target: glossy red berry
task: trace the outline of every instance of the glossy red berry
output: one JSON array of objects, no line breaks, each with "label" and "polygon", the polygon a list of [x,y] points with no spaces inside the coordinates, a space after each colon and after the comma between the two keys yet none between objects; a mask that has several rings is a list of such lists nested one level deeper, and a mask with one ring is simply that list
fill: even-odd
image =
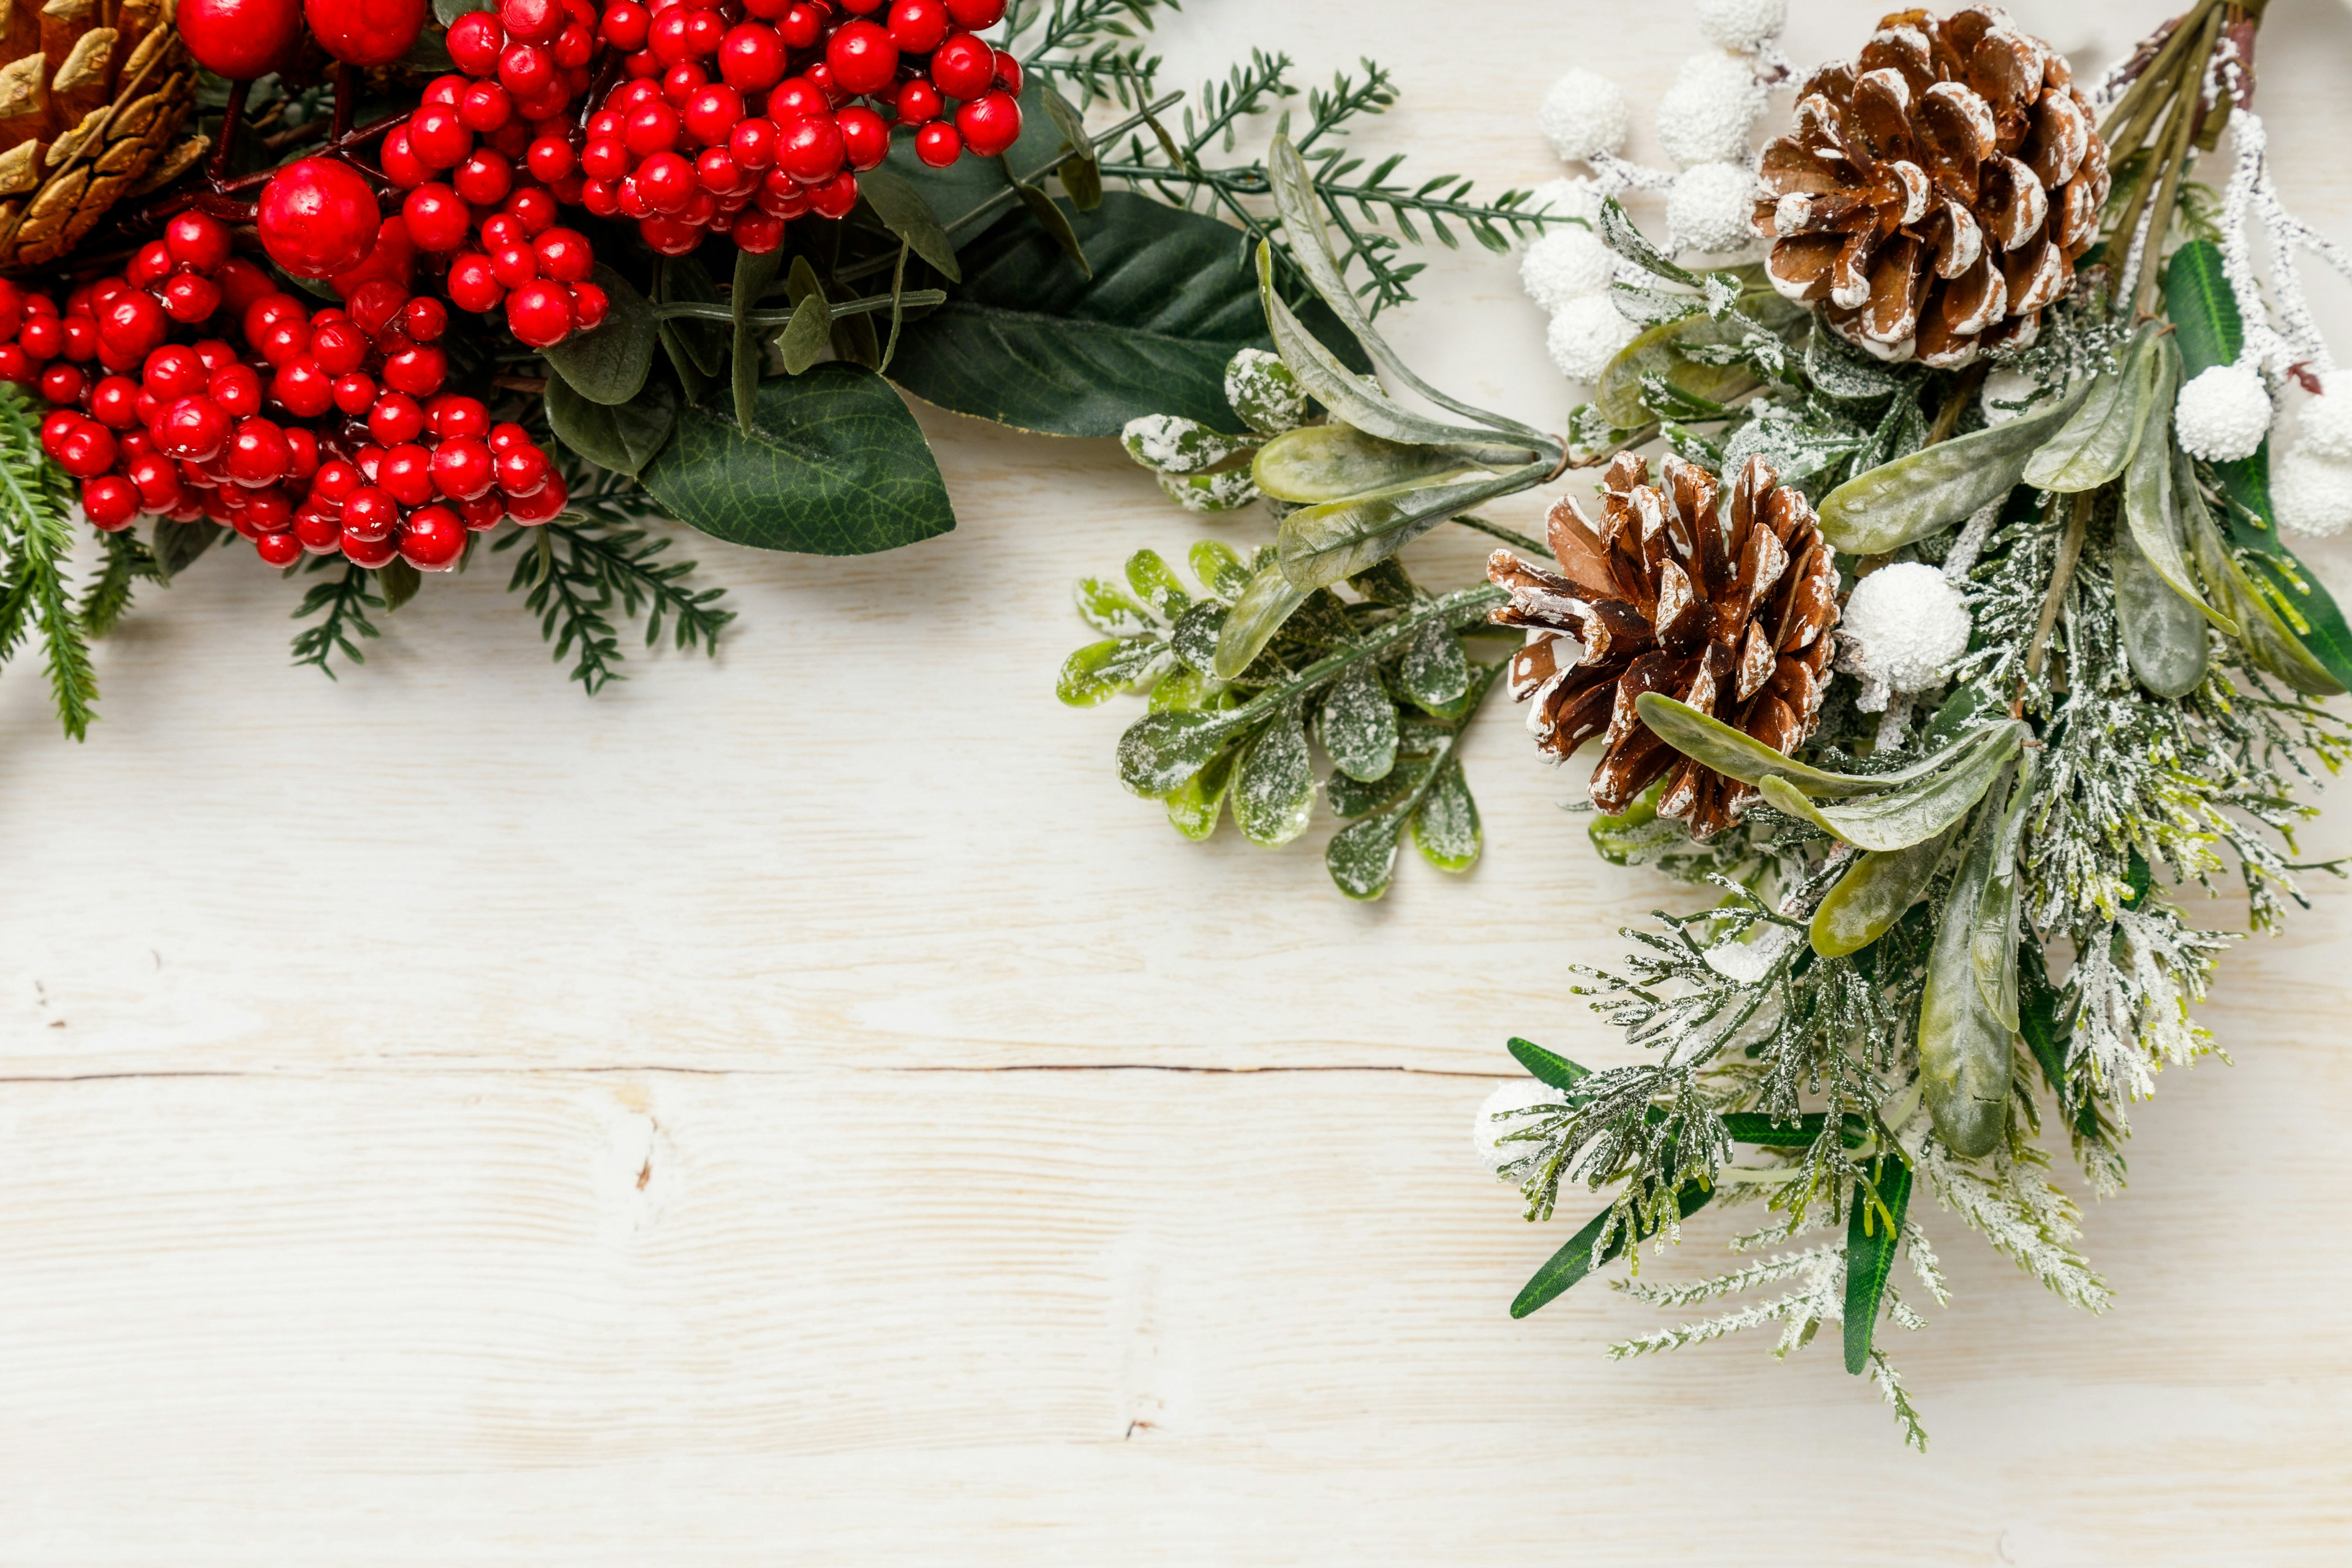
[{"label": "glossy red berry", "polygon": [[407,145],[414,157],[429,170],[448,170],[460,163],[472,152],[474,135],[456,109],[428,104],[413,112],[407,126]]},{"label": "glossy red berry", "polygon": [[42,374],[39,384],[42,395],[53,405],[68,405],[78,402],[84,389],[85,379],[81,371],[70,363],[54,363]]},{"label": "glossy red berry", "polygon": [[523,43],[544,44],[552,42],[569,22],[570,16],[561,0],[500,0],[498,9],[499,17],[509,36]]},{"label": "glossy red berry", "polygon": [[167,455],[185,462],[205,463],[220,455],[229,439],[231,426],[228,416],[207,397],[187,395],[172,403],[155,434],[158,447]]},{"label": "glossy red berry", "polygon": [[497,82],[476,82],[465,92],[457,109],[457,119],[468,131],[484,135],[496,132],[515,117],[513,96]]},{"label": "glossy red berry", "polygon": [[334,405],[345,415],[353,417],[363,416],[373,405],[378,390],[373,378],[362,373],[352,371],[336,378],[331,390]]},{"label": "glossy red berry", "polygon": [[919,126],[935,120],[943,112],[944,103],[938,90],[927,79],[914,79],[901,85],[894,104],[898,122],[911,126]]},{"label": "glossy red berry", "polygon": [[233,363],[212,373],[204,389],[205,395],[233,417],[241,418],[258,414],[263,405],[263,386],[258,373],[248,365]]},{"label": "glossy red berry", "polygon": [[523,237],[534,236],[552,226],[558,215],[557,204],[550,194],[533,187],[525,187],[514,191],[504,203],[503,213],[519,222]]},{"label": "glossy red berry", "polygon": [[882,162],[888,152],[890,132],[887,125],[877,113],[869,109],[855,106],[842,110],[835,118],[835,123],[844,146],[845,162],[851,169],[860,172],[871,169]]},{"label": "glossy red berry", "polygon": [[491,428],[486,405],[475,398],[455,395],[444,395],[432,399],[425,407],[428,429],[438,438],[473,437],[486,440]]},{"label": "glossy red berry", "polygon": [[1006,8],[1005,0],[946,0],[947,9],[958,26],[967,31],[975,33],[994,26],[1001,20]]},{"label": "glossy red berry", "polygon": [[364,179],[347,164],[328,158],[305,158],[283,169],[266,184],[257,205],[257,220],[265,251],[282,269],[297,277],[324,279],[362,262],[373,247],[381,220],[373,193]]},{"label": "glossy red berry", "polygon": [[438,392],[446,380],[446,355],[440,348],[429,345],[412,345],[387,355],[383,367],[382,381],[396,392],[421,398]]},{"label": "glossy red berry", "polygon": [[520,342],[532,347],[546,347],[562,340],[572,329],[572,305],[568,290],[559,284],[540,280],[528,283],[507,296],[506,311],[509,329]]},{"label": "glossy red berry", "polygon": [[844,24],[826,40],[825,59],[834,79],[847,95],[880,92],[895,81],[900,48],[887,29],[870,21],[859,20]]},{"label": "glossy red berry", "polygon": [[603,324],[609,310],[609,298],[602,287],[591,282],[583,282],[571,286],[570,296],[576,329],[583,331],[592,331]]},{"label": "glossy red berry", "polygon": [[778,84],[786,73],[789,55],[782,38],[771,27],[748,22],[730,28],[722,39],[719,54],[720,77],[728,85],[742,91],[764,90]]},{"label": "glossy red berry", "polygon": [[810,209],[822,216],[836,220],[845,218],[856,206],[857,196],[856,176],[845,171],[821,184],[809,188],[807,195]]},{"label": "glossy red berry", "polygon": [[628,0],[614,0],[604,11],[599,28],[601,37],[614,47],[625,53],[637,51],[645,47],[652,20],[651,13],[644,6]]},{"label": "glossy red berry", "polygon": [[425,421],[420,405],[410,396],[396,393],[387,393],[380,398],[369,415],[367,422],[370,434],[378,442],[387,447],[415,441],[424,430]]},{"label": "glossy red berry", "polygon": [[[107,304],[97,324],[99,357],[108,369],[120,371],[142,363],[149,353],[162,343],[171,323],[163,310],[152,297],[139,290],[126,290]],[[20,329],[20,340],[31,353],[32,342],[25,329]],[[62,348],[63,328],[59,327],[57,333]],[[37,358],[55,357],[37,354]]]},{"label": "glossy red berry", "polygon": [[129,525],[141,510],[141,499],[133,484],[123,476],[105,475],[89,479],[82,487],[81,499],[84,514],[93,526],[104,531],[115,531]]},{"label": "glossy red berry", "polygon": [[370,542],[384,539],[399,522],[400,507],[388,491],[372,485],[361,485],[350,490],[342,500],[341,515],[344,534]]},{"label": "glossy red berry", "polygon": [[402,309],[399,319],[400,330],[415,342],[430,343],[440,338],[446,330],[448,316],[446,309],[439,300],[429,298],[419,298],[409,300]]},{"label": "glossy red berry", "polygon": [[401,214],[412,242],[420,248],[433,253],[455,250],[465,239],[473,223],[471,210],[452,186],[436,182],[424,184],[407,193]]},{"label": "glossy red berry", "polygon": [[546,454],[535,445],[516,445],[495,458],[496,483],[501,491],[510,497],[525,497],[536,494],[551,475],[551,465]]},{"label": "glossy red berry", "polygon": [[967,31],[950,37],[934,51],[929,61],[929,77],[939,92],[950,99],[972,100],[988,90],[995,76],[994,52],[986,43]]},{"label": "glossy red berry", "polygon": [[329,54],[345,63],[363,68],[389,66],[405,56],[417,38],[426,19],[426,0],[305,0],[304,12],[310,30]]},{"label": "glossy red berry", "polygon": [[945,168],[954,163],[961,154],[962,139],[952,124],[942,121],[935,121],[921,127],[914,137],[917,157],[926,165],[935,168]]},{"label": "glossy red berry", "polygon": [[304,552],[304,543],[298,534],[290,531],[258,532],[254,541],[257,552],[264,563],[273,567],[281,568],[290,566],[299,560]]},{"label": "glossy red berry", "polygon": [[449,26],[444,42],[454,63],[470,77],[485,78],[492,74],[506,41],[505,32],[495,14],[477,10],[461,16]]},{"label": "glossy red berry", "polygon": [[899,0],[891,8],[888,27],[891,37],[902,52],[916,55],[929,54],[943,41],[950,27],[950,12],[941,0]]},{"label": "glossy red berry", "polygon": [[471,500],[489,491],[496,479],[495,460],[487,444],[476,437],[459,437],[443,440],[431,456],[431,479],[439,494],[452,500]]},{"label": "glossy red berry", "polygon": [[755,117],[739,121],[730,132],[728,142],[729,154],[740,168],[755,173],[763,171],[774,164],[781,137],[776,123],[769,119]]},{"label": "glossy red berry", "polygon": [[59,439],[54,457],[59,467],[75,479],[90,479],[111,469],[118,451],[114,434],[95,421],[83,417]]},{"label": "glossy red berry", "polygon": [[819,5],[806,0],[798,0],[783,8],[779,30],[788,47],[796,50],[813,47],[822,36],[825,14]]},{"label": "glossy red berry", "polygon": [[996,157],[1009,150],[1021,136],[1022,118],[1018,102],[1007,93],[993,90],[961,106],[955,117],[956,125],[969,149],[981,157]]},{"label": "glossy red berry", "polygon": [[504,199],[513,188],[512,164],[495,150],[484,149],[477,152],[452,174],[451,184],[459,197],[472,207],[492,207]]},{"label": "glossy red berry", "polygon": [[508,516],[520,524],[533,525],[551,521],[562,511],[568,500],[568,489],[561,474],[551,473],[542,486],[535,492],[527,496],[509,497],[507,505]]},{"label": "glossy red berry", "polygon": [[550,229],[534,237],[532,244],[539,275],[562,283],[576,283],[588,279],[594,264],[593,253],[587,238],[574,230],[558,227]]},{"label": "glossy red berry", "polygon": [[685,131],[693,141],[703,145],[724,145],[734,126],[744,117],[743,96],[734,88],[721,83],[703,87],[691,95],[683,108],[682,120]]},{"label": "glossy red berry", "polygon": [[657,101],[645,104],[629,112],[625,124],[623,142],[629,152],[641,157],[675,148],[681,127],[679,117],[667,103]]},{"label": "glossy red berry", "polygon": [[550,51],[537,45],[516,45],[509,47],[500,57],[498,68],[498,80],[519,100],[530,101],[544,95],[558,81],[558,68]]},{"label": "glossy red berry", "polygon": [[291,449],[281,428],[270,421],[256,417],[243,420],[236,426],[229,445],[226,460],[229,476],[239,484],[256,488],[275,483],[287,476],[292,465]]},{"label": "glossy red berry", "polygon": [[89,414],[100,422],[117,430],[126,429],[137,422],[136,399],[140,390],[139,384],[123,375],[108,375],[99,381],[89,395]]},{"label": "glossy red berry", "polygon": [[292,63],[302,36],[302,14],[299,0],[184,0],[176,14],[176,26],[190,53],[205,68],[230,80],[253,80]]},{"label": "glossy red berry", "polygon": [[1017,99],[1022,90],[1023,73],[1019,59],[1009,51],[1000,50],[996,53],[995,84]]},{"label": "glossy red berry", "polygon": [[801,183],[813,185],[831,178],[842,166],[846,156],[843,138],[837,124],[831,119],[810,117],[785,127],[778,147],[777,166]]},{"label": "glossy red berry", "polygon": [[184,212],[174,216],[166,226],[163,242],[173,259],[179,265],[207,275],[216,272],[230,257],[230,232],[219,220],[200,212]]},{"label": "glossy red berry", "polygon": [[298,418],[317,418],[332,406],[332,379],[313,360],[304,356],[279,367],[271,382],[270,395]]},{"label": "glossy red berry", "polygon": [[165,312],[182,324],[195,325],[209,320],[222,303],[222,290],[212,279],[198,273],[189,272],[173,277],[163,288],[163,302]]},{"label": "glossy red berry", "polygon": [[405,443],[389,448],[380,459],[375,483],[404,507],[420,507],[436,497],[433,473],[433,454],[420,444]]},{"label": "glossy red berry", "polygon": [[538,137],[530,143],[526,155],[526,164],[531,175],[544,184],[552,184],[571,174],[575,168],[576,161],[571,143],[563,137],[550,135]]},{"label": "glossy red berry", "polygon": [[467,533],[462,520],[451,508],[437,505],[424,507],[409,516],[397,537],[400,556],[420,571],[440,572],[452,569],[463,552]]},{"label": "glossy red berry", "polygon": [[460,309],[478,314],[495,308],[503,297],[504,291],[492,274],[488,257],[478,253],[468,253],[456,258],[451,264],[446,283],[450,301]]}]

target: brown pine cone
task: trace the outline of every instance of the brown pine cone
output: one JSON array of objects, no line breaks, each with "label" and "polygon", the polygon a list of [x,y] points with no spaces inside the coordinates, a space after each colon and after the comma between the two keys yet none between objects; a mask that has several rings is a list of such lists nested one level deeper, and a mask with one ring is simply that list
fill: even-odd
[{"label": "brown pine cone", "polygon": [[1755,226],[1772,244],[1767,269],[1778,291],[1795,301],[1816,302],[1840,334],[1880,358],[1952,368],[1970,363],[1980,348],[2032,342],[2042,310],[2069,289],[2074,259],[2092,243],[2109,184],[2105,148],[2063,57],[1992,8],[1970,8],[1940,22],[1922,10],[1890,14],[1854,62],[1826,66],[1806,81],[1794,111],[1794,128],[1765,149]]},{"label": "brown pine cone", "polygon": [[1674,769],[1657,809],[1704,840],[1729,824],[1757,791],[1679,755],[1638,720],[1635,698],[1654,690],[1680,700],[1786,754],[1815,729],[1839,613],[1832,553],[1802,494],[1781,487],[1759,457],[1747,459],[1721,516],[1717,476],[1673,456],[1664,459],[1662,487],[1648,486],[1646,460],[1624,452],[1606,470],[1603,524],[1597,531],[1570,498],[1560,500],[1548,517],[1548,538],[1559,568],[1558,576],[1499,550],[1489,559],[1488,578],[1512,594],[1490,619],[1535,634],[1513,658],[1508,674],[1514,698],[1533,702],[1528,722],[1541,753],[1559,763],[1591,736],[1605,735],[1605,750],[1591,783],[1591,798],[1601,811],[1619,815],[1651,783]]}]

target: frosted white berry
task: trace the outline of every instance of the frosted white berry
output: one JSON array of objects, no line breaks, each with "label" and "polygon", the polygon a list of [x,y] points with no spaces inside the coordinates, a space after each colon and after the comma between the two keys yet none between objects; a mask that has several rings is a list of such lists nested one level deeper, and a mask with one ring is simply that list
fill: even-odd
[{"label": "frosted white berry", "polygon": [[1630,114],[1623,94],[1614,82],[1591,71],[1575,68],[1559,79],[1547,94],[1538,113],[1538,127],[1562,159],[1581,162],[1601,154],[1613,154],[1622,148],[1630,128]]},{"label": "frosted white berry", "polygon": [[1598,224],[1602,194],[1596,180],[1586,176],[1561,176],[1535,186],[1524,209],[1528,211],[1546,211],[1558,216],[1579,218],[1589,224]]},{"label": "frosted white berry", "polygon": [[1500,1142],[1505,1136],[1528,1130],[1534,1123],[1531,1117],[1499,1114],[1563,1101],[1559,1091],[1529,1077],[1501,1083],[1480,1106],[1473,1124],[1474,1142],[1480,1159],[1489,1170],[1496,1171],[1536,1150],[1534,1142],[1523,1140],[1507,1143]]},{"label": "frosted white berry", "polygon": [[2323,537],[2340,533],[2352,525],[2352,463],[2326,457],[2312,449],[2306,439],[2289,450],[2273,469],[2271,487],[2277,520],[2284,528],[2305,536]]},{"label": "frosted white berry", "polygon": [[1531,300],[1547,311],[1557,310],[1570,300],[1606,290],[1613,275],[1614,257],[1596,235],[1587,228],[1566,226],[1548,232],[1530,245],[1523,259],[1520,273],[1523,287]]},{"label": "frosted white berry", "polygon": [[1570,379],[1589,384],[1596,382],[1610,362],[1636,334],[1637,328],[1620,312],[1608,294],[1594,294],[1569,300],[1554,313],[1547,337],[1547,348],[1556,367]]},{"label": "frosted white berry", "polygon": [[2175,416],[2179,442],[2190,455],[2210,461],[2230,461],[2248,457],[2260,446],[2272,423],[2273,410],[2262,377],[2251,363],[2210,366],[2189,381],[2179,393]]},{"label": "frosted white berry", "polygon": [[1706,163],[1744,162],[1749,156],[1752,130],[1765,104],[1765,90],[1745,58],[1712,50],[1688,58],[1658,105],[1657,122],[1660,143],[1674,163],[1685,168]]},{"label": "frosted white berry", "polygon": [[1960,592],[1936,566],[1916,562],[1886,565],[1861,579],[1847,599],[1837,633],[1842,667],[1863,679],[1865,690],[1858,704],[1865,712],[1884,710],[1888,689],[1911,693],[1936,684],[1944,668],[1965,653],[1972,625]]},{"label": "frosted white berry", "polygon": [[2321,376],[2322,395],[2303,402],[2299,413],[2300,445],[2316,456],[2341,461],[2352,461],[2352,374],[2333,370]]},{"label": "frosted white berry", "polygon": [[1667,228],[1675,248],[1715,253],[1735,252],[1748,247],[1755,238],[1751,219],[1754,200],[1759,187],[1753,173],[1745,163],[1706,163],[1691,167],[1676,177],[1666,202]]},{"label": "frosted white berry", "polygon": [[1787,0],[1698,0],[1697,17],[1701,34],[1711,43],[1724,49],[1754,51],[1773,41],[1784,28],[1787,18]]}]

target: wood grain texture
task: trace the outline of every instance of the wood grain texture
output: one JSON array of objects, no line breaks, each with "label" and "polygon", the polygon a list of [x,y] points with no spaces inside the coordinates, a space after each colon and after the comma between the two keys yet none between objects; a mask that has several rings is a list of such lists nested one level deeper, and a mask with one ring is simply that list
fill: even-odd
[{"label": "wood grain texture", "polygon": [[[1682,892],[1598,864],[1517,720],[1497,704],[1468,742],[1489,855],[1462,879],[1409,862],[1381,905],[1340,900],[1319,867],[1328,822],[1284,853],[1182,841],[1112,781],[1109,749],[1132,704],[1072,713],[1052,700],[1074,575],[1256,525],[1184,519],[1108,443],[1024,439],[921,409],[960,512],[955,534],[897,556],[847,562],[695,549],[744,615],[717,665],[656,656],[593,702],[567,689],[494,571],[433,584],[338,685],[284,666],[290,585],[222,557],[142,606],[100,652],[105,716],[82,748],[58,742],[28,663],[0,693],[0,1563],[1465,1563],[1556,1553],[1573,1563],[2332,1563],[2352,1541],[2352,1373],[2332,1181],[2352,1108],[2352,895],[2323,878],[2288,936],[2233,950],[2206,1018],[2236,1059],[2172,1075],[2136,1120],[2131,1194],[2090,1214],[2087,1242],[2119,1297],[2106,1321],[2083,1320],[1931,1213],[1959,1300],[1897,1349],[1936,1442],[1925,1459],[1900,1449],[1885,1410],[1819,1346],[1782,1366],[1738,1343],[1618,1367],[1597,1352],[1654,1315],[1598,1289],[1514,1325],[1504,1305],[1566,1228],[1528,1226],[1468,1160],[1467,1119],[1520,1032],[1600,1064],[1631,1059],[1568,993],[1570,963],[1610,962],[1618,928]],[[1367,50],[1399,66],[1404,100],[1365,142],[1501,186],[1559,172],[1530,126],[1549,81],[1581,63],[1625,84],[1649,155],[1648,110],[1697,40],[1686,9],[1465,3],[1441,26],[1398,0],[1196,1],[1164,37],[1177,81],[1260,44],[1322,76]],[[1444,385],[1549,425],[1570,406],[1507,259],[1439,252],[1394,336]],[[2262,100],[2287,199],[2329,233],[2352,236],[2352,12],[2321,0],[2277,0],[2263,35]],[[2155,20],[2151,5],[2013,6],[2077,58],[2104,58]],[[1877,8],[1805,0],[1788,46],[1803,61],[1851,49]],[[1662,1271],[1711,1267],[1731,1222],[1707,1215]],[[1433,581],[1475,570],[1477,542],[1416,546]],[[2314,295],[2338,343],[2352,344],[2352,289],[2323,279]],[[2341,803],[2304,853],[2352,851]],[[2352,549],[2323,547],[2315,568],[2352,591]]]}]

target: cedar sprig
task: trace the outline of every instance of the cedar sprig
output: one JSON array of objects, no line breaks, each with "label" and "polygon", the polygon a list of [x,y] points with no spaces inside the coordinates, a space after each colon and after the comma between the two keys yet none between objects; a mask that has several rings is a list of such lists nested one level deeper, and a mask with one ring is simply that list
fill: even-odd
[{"label": "cedar sprig", "polygon": [[55,709],[68,736],[84,740],[99,695],[88,646],[89,630],[68,586],[65,575],[74,540],[72,484],[39,447],[40,415],[20,387],[0,384],[0,661],[5,661],[38,629]]},{"label": "cedar sprig", "polygon": [[293,663],[315,667],[331,679],[338,679],[332,661],[338,652],[352,664],[364,664],[366,657],[354,639],[374,639],[381,634],[367,612],[387,609],[386,598],[377,592],[376,574],[353,563],[346,563],[341,572],[311,585],[292,615],[298,621],[319,617],[317,624],[304,627],[292,640]]},{"label": "cedar sprig", "polygon": [[1049,5],[1035,0],[1013,0],[1004,17],[1000,45],[1020,54],[1024,71],[1055,79],[1073,89],[1077,107],[1084,108],[1096,98],[1109,98],[1123,107],[1138,106],[1149,100],[1160,61],[1137,41],[1137,30],[1151,31],[1156,9],[1179,10],[1178,0],[1053,0]]}]

